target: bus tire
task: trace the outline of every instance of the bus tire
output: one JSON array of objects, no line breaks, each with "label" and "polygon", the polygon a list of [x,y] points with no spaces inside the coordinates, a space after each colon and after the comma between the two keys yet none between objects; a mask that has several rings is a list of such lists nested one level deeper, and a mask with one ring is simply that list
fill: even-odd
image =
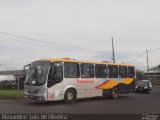
[{"label": "bus tire", "polygon": [[64,95],[64,99],[65,103],[71,103],[75,102],[76,98],[76,92],[72,89],[67,89]]},{"label": "bus tire", "polygon": [[111,94],[111,98],[114,99],[118,98],[119,94],[118,88],[117,87],[113,87],[112,90]]}]

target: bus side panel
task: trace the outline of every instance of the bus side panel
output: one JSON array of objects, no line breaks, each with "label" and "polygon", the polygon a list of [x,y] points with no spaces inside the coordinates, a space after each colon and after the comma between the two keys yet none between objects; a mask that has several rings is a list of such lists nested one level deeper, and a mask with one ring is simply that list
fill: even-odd
[{"label": "bus side panel", "polygon": [[[56,100],[63,100],[64,98],[65,90],[70,87],[71,88],[75,88],[76,90],[76,82],[77,78],[65,78],[59,83],[57,83],[52,86],[49,88],[48,89],[48,99],[49,101]],[[50,96],[52,97],[49,97]]]},{"label": "bus side panel", "polygon": [[121,83],[118,85],[119,91],[120,94],[131,93],[135,92],[135,78],[131,83],[127,85],[122,83]]},{"label": "bus side panel", "polygon": [[95,86],[99,84],[100,84],[100,80],[92,78],[65,78],[63,81],[54,85],[49,88],[48,89],[48,99],[49,101],[54,100],[60,100],[64,99],[64,95],[66,90],[70,88],[72,88],[76,89],[77,94],[77,98],[84,98],[91,97],[102,96],[102,89],[97,89]]},{"label": "bus side panel", "polygon": [[96,88],[103,89],[103,95],[108,94],[110,94],[112,90],[113,87],[117,87],[119,89],[119,93],[130,93],[135,91],[135,79],[133,78],[117,78],[119,79],[115,78],[108,78],[108,80],[105,80],[107,81],[101,83],[101,84],[96,87]]},{"label": "bus side panel", "polygon": [[91,97],[102,96],[102,89],[98,89],[94,86],[96,86],[101,83],[99,79],[93,78],[79,78],[77,81],[76,87],[77,89],[77,98],[82,98]]}]

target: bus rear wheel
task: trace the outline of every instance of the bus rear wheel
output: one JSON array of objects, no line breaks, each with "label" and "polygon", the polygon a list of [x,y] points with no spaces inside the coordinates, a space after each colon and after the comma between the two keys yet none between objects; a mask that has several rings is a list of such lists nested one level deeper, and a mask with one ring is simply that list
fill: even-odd
[{"label": "bus rear wheel", "polygon": [[119,94],[118,88],[117,87],[113,87],[111,94],[111,98],[116,99],[114,98],[118,98]]},{"label": "bus rear wheel", "polygon": [[65,93],[64,98],[65,103],[71,103],[75,102],[76,98],[76,92],[72,89],[67,89]]}]

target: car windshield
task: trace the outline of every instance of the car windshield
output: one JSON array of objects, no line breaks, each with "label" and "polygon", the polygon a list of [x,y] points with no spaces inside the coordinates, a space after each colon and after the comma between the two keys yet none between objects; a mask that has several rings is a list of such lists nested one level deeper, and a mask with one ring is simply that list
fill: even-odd
[{"label": "car windshield", "polygon": [[30,65],[30,69],[28,70],[27,75],[25,80],[25,84],[28,85],[36,86],[45,84],[45,83],[47,79],[48,72],[49,70],[50,64],[51,63],[47,62],[42,61],[44,62],[40,61],[37,61],[39,62],[34,62]]},{"label": "car windshield", "polygon": [[140,80],[141,81],[136,81],[136,85],[140,86],[144,86],[147,85],[147,82]]},{"label": "car windshield", "polygon": [[141,80],[141,81],[150,83],[150,81],[148,80]]}]

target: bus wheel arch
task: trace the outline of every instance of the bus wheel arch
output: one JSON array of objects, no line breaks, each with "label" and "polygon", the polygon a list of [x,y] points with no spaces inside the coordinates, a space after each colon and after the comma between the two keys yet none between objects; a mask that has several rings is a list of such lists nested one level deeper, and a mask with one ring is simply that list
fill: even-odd
[{"label": "bus wheel arch", "polygon": [[76,89],[72,87],[73,88],[67,88],[64,93],[64,102],[67,103],[71,103],[75,102],[75,101],[77,97],[77,93]]}]

